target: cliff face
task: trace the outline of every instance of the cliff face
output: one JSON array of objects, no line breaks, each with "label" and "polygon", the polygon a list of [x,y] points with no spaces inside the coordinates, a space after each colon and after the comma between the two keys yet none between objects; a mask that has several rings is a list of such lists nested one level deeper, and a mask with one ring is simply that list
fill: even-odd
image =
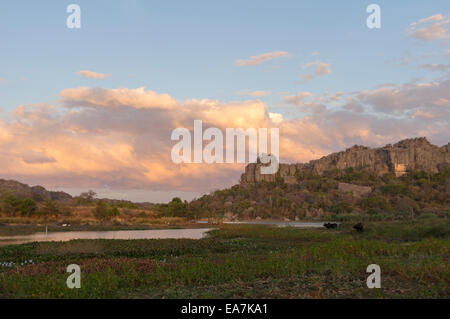
[{"label": "cliff face", "polygon": [[7,194],[12,194],[21,199],[25,198],[29,198],[33,199],[37,201],[52,200],[63,200],[70,199],[73,197],[65,192],[61,192],[47,191],[44,187],[40,186],[35,186],[31,187],[25,184],[16,181],[10,180],[4,180],[0,179],[0,196],[2,193]]},{"label": "cliff face", "polygon": [[260,163],[253,163],[246,166],[245,172],[241,177],[241,183],[246,184],[250,184],[261,181],[273,181],[278,177],[282,177],[286,183],[297,183],[295,175],[297,171],[310,170],[320,175],[329,170],[336,169],[345,169],[350,167],[359,168],[365,168],[380,176],[391,171],[398,176],[404,175],[408,170],[422,170],[435,173],[439,172],[444,166],[450,164],[450,143],[444,146],[440,147],[433,145],[425,138],[412,138],[403,140],[393,145],[389,144],[380,148],[370,148],[356,145],[344,151],[334,153],[308,163],[290,164],[280,164],[278,173],[271,175],[264,175],[260,174]]}]

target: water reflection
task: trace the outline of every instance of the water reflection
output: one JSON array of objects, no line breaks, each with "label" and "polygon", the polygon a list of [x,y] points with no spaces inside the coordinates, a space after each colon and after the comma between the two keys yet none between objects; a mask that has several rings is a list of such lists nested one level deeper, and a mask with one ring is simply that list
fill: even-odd
[{"label": "water reflection", "polygon": [[3,246],[15,244],[21,244],[31,242],[66,241],[77,239],[123,239],[127,240],[134,239],[179,239],[183,238],[190,239],[202,239],[211,228],[199,228],[197,229],[174,229],[152,230],[133,230],[111,231],[77,231],[42,233],[37,233],[29,235],[15,236],[0,236],[0,246]]}]

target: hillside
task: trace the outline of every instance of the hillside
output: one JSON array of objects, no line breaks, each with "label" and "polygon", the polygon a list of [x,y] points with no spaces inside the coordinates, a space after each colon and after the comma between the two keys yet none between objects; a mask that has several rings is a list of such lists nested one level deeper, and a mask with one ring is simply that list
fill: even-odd
[{"label": "hillside", "polygon": [[294,220],[309,219],[327,219],[344,220],[367,219],[379,220],[384,219],[399,219],[443,215],[450,215],[450,152],[449,145],[438,147],[430,143],[424,138],[402,140],[395,144],[376,149],[360,146],[355,146],[345,151],[331,154],[320,159],[303,164],[280,164],[279,173],[272,175],[259,175],[260,163],[247,165],[240,183],[228,189],[216,191],[190,203],[190,210],[193,215],[221,218],[230,220],[247,219],[262,219],[269,218]]},{"label": "hillside", "polygon": [[17,181],[0,179],[0,195],[12,195],[19,199],[23,199],[28,198],[32,199],[38,202],[52,200],[65,200],[72,199],[71,195],[67,193],[59,191],[47,191],[44,187],[40,186],[30,186],[26,184],[21,183]]}]

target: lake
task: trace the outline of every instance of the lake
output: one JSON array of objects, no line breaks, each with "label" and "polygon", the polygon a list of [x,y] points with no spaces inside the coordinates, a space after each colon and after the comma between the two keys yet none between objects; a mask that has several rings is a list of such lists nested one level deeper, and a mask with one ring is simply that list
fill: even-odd
[{"label": "lake", "polygon": [[132,230],[110,231],[75,231],[59,232],[37,233],[29,235],[11,236],[0,236],[0,246],[19,244],[34,242],[67,241],[78,239],[125,239],[123,240],[135,239],[200,239],[206,236],[206,233],[213,228],[199,228],[197,229],[173,229],[151,230]]}]

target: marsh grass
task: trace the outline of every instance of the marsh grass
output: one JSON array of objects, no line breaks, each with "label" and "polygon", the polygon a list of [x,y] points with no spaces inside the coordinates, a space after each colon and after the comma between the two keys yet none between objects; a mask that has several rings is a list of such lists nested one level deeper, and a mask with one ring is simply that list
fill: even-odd
[{"label": "marsh grass", "polygon": [[[12,269],[0,269],[0,296],[5,298],[16,297],[39,298],[123,298],[127,297],[156,298],[357,298],[365,297],[370,298],[390,297],[395,298],[450,298],[450,268],[448,263],[450,255],[450,241],[447,221],[440,220],[425,224],[375,223],[366,225],[366,231],[359,235],[351,231],[351,225],[342,225],[336,230],[286,228],[246,225],[224,225],[211,232],[209,237],[199,240],[82,240],[63,243],[35,243],[0,248],[0,261],[32,259],[36,264]],[[82,271],[82,289],[67,289],[65,268],[70,263],[80,264]],[[366,266],[373,263],[380,265],[382,272],[382,289],[367,289],[366,284]]]}]

